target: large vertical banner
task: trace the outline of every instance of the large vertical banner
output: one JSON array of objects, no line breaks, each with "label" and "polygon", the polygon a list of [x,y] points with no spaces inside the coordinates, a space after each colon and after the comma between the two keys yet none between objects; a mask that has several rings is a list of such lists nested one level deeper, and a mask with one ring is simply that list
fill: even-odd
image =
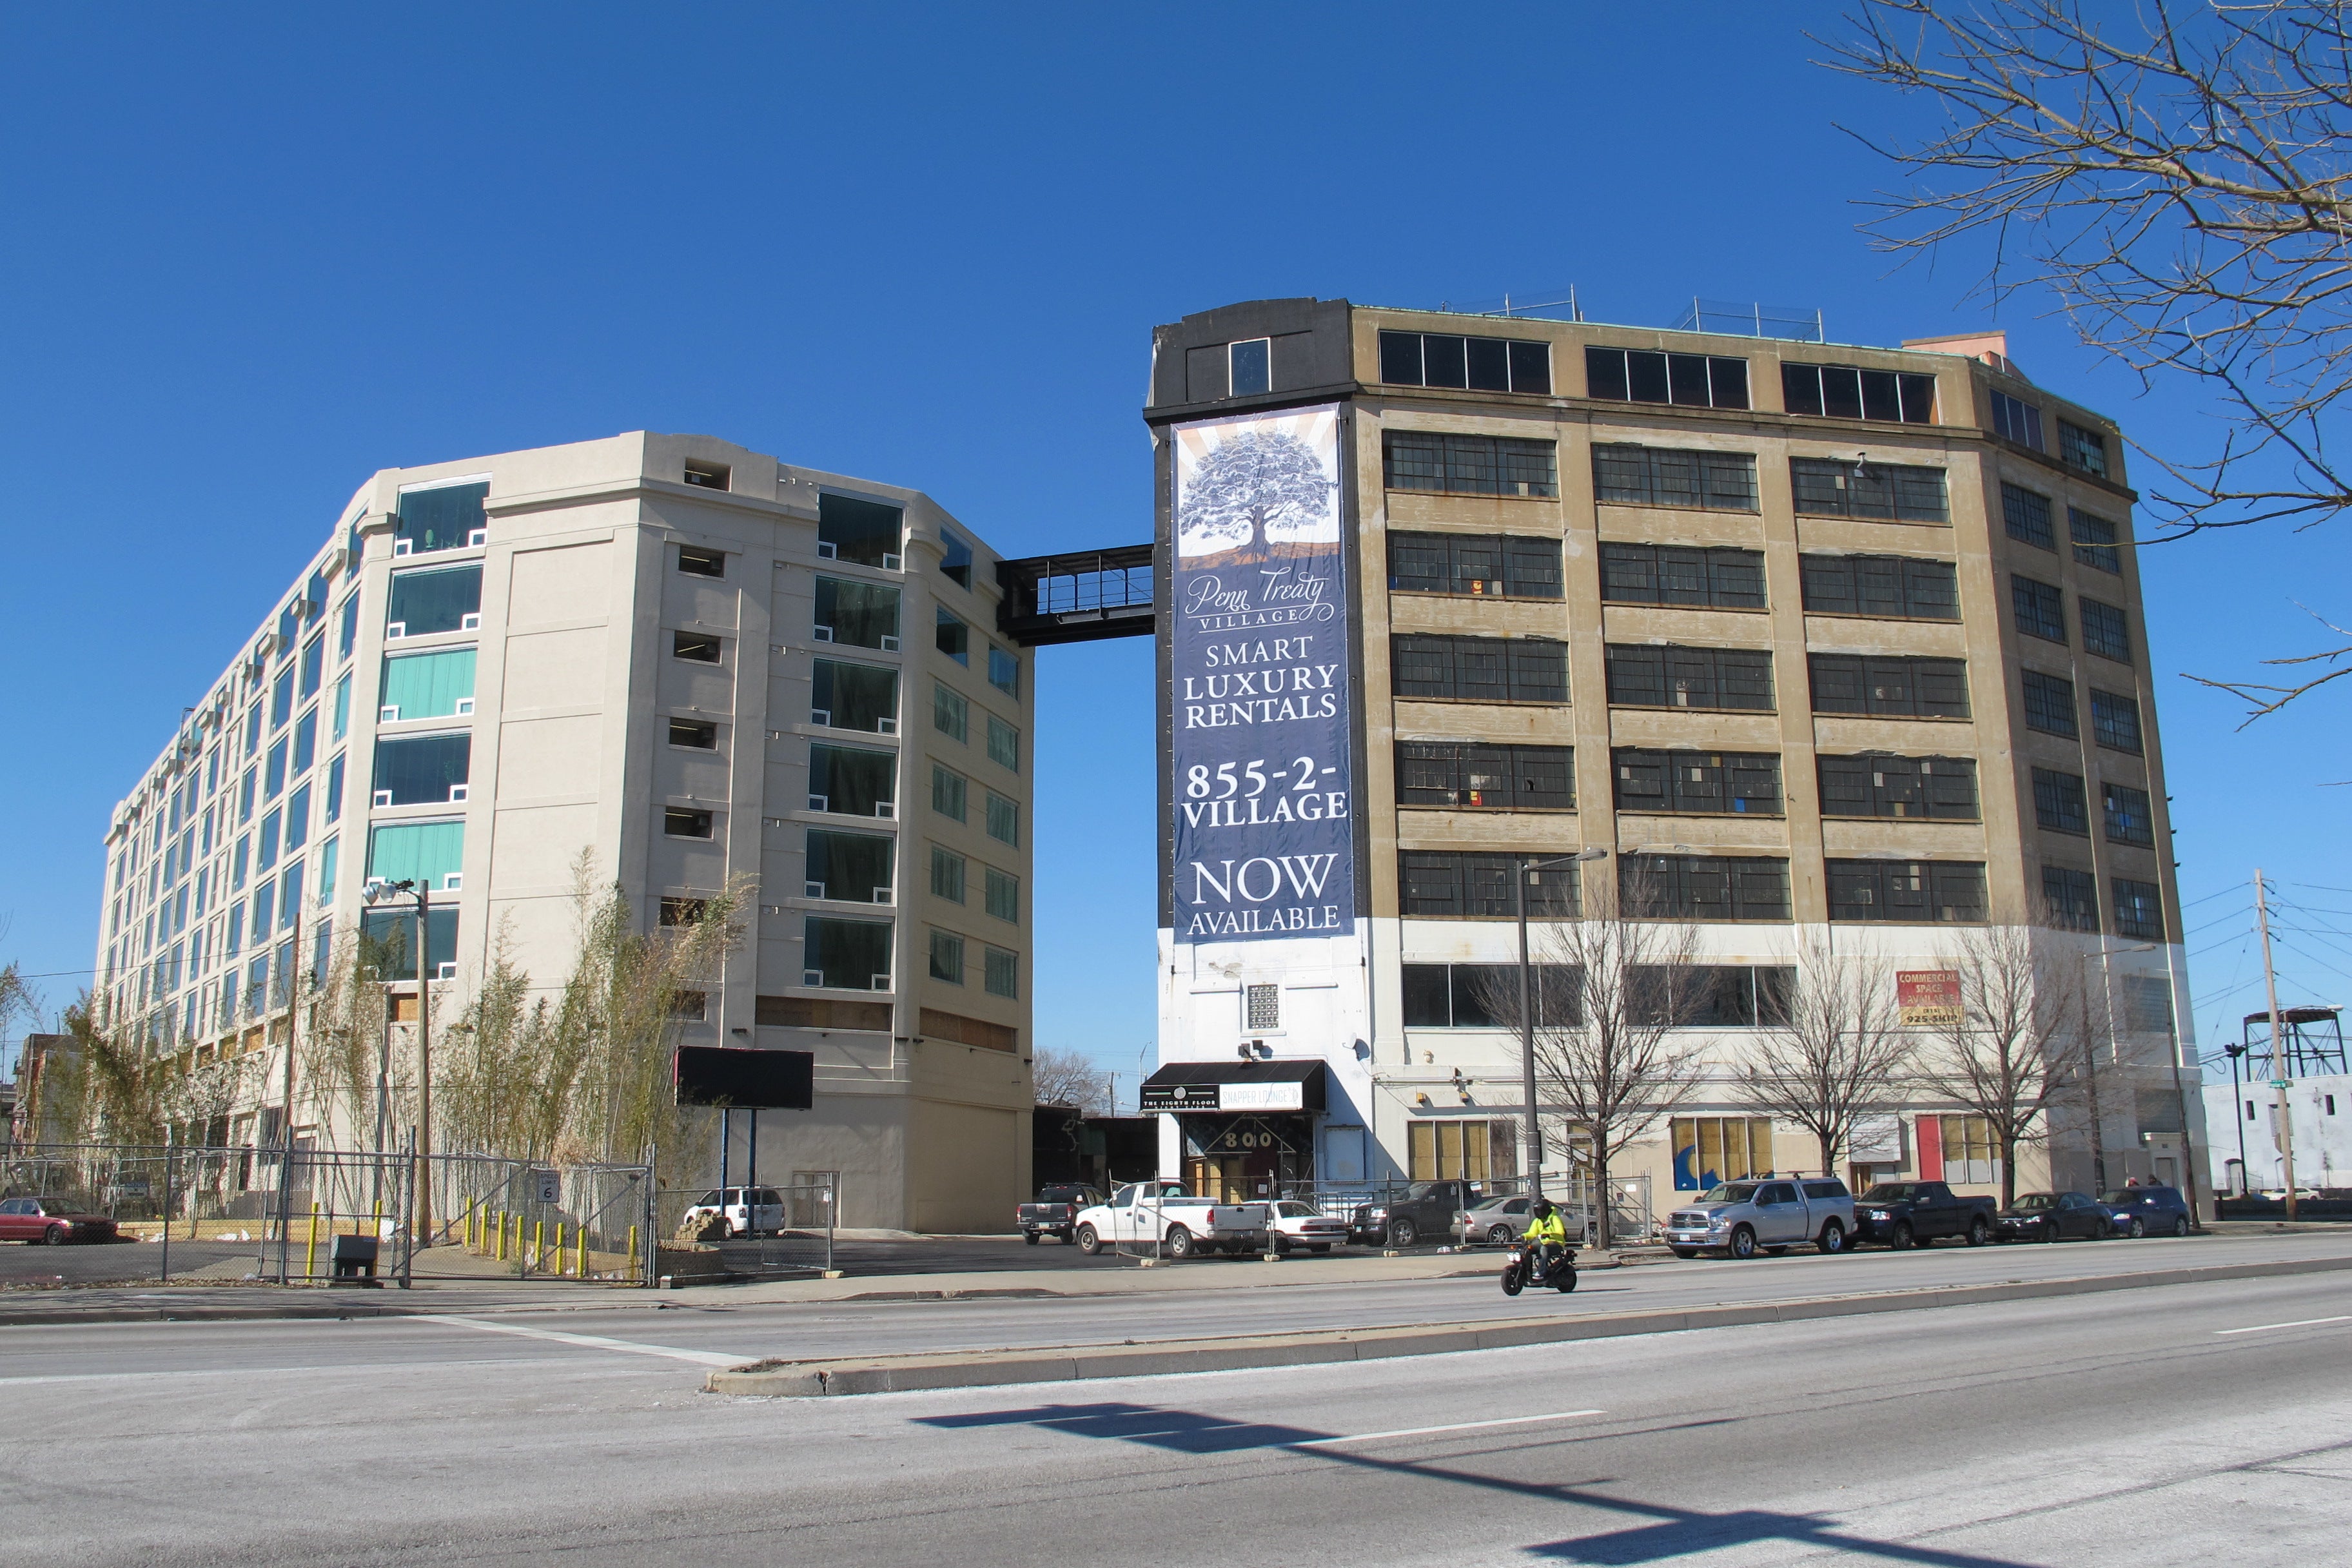
[{"label": "large vertical banner", "polygon": [[1340,501],[1338,406],[1328,405],[1176,426],[1171,665],[1174,937],[1184,943],[1351,933],[1355,931],[1349,626]]}]

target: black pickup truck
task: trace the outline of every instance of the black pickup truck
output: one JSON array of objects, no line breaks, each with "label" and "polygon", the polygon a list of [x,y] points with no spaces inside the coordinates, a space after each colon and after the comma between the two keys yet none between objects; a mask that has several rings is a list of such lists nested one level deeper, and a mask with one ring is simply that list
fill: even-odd
[{"label": "black pickup truck", "polygon": [[1905,1182],[1876,1184],[1854,1202],[1854,1244],[1879,1244],[1899,1250],[1948,1237],[1958,1237],[1972,1247],[1985,1245],[1993,1236],[1999,1204],[1992,1196],[1958,1196],[1942,1182]]},{"label": "black pickup truck", "polygon": [[1053,1234],[1066,1246],[1075,1242],[1078,1213],[1086,1208],[1102,1204],[1104,1198],[1096,1189],[1081,1184],[1049,1184],[1041,1190],[1036,1200],[1018,1205],[1015,1223],[1029,1245],[1037,1245],[1043,1234]]}]

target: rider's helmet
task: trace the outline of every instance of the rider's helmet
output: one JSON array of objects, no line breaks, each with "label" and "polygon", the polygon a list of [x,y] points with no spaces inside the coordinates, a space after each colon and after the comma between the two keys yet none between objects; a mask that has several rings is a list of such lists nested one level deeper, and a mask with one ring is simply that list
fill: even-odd
[{"label": "rider's helmet", "polygon": [[1554,1211],[1551,1204],[1545,1200],[1537,1199],[1531,1206],[1531,1213],[1534,1218],[1540,1220],[1550,1218]]}]

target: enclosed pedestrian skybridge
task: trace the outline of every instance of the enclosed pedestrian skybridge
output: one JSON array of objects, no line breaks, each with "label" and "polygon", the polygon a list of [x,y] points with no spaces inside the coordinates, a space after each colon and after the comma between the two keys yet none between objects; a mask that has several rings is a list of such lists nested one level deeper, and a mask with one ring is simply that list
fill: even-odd
[{"label": "enclosed pedestrian skybridge", "polygon": [[998,630],[1008,638],[1033,647],[1153,634],[1156,629],[1154,545],[1142,544],[998,562],[997,574],[1004,594],[998,606]]}]

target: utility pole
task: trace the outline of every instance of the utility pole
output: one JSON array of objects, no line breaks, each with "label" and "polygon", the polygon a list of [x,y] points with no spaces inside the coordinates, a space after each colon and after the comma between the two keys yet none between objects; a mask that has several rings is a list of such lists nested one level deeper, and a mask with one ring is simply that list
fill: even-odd
[{"label": "utility pole", "polygon": [[418,878],[415,890],[417,912],[418,993],[419,1118],[415,1165],[416,1230],[420,1244],[430,1247],[432,1236],[432,1203],[431,1180],[432,1125],[431,1051],[429,987],[432,964],[429,945],[429,878]]},{"label": "utility pole", "polygon": [[2265,880],[2259,868],[2254,877],[2257,919],[2261,937],[2271,1037],[2272,1085],[2277,1099],[2277,1141],[2282,1158],[2286,1220],[2294,1221],[2296,1209],[2289,1081],[2284,1064],[2281,1012],[2279,1007],[2267,915]]},{"label": "utility pole", "polygon": [[2104,1155],[2104,1140],[2099,1100],[2095,1040],[2088,1002],[2087,966],[2083,954],[2077,952],[2077,984],[2084,1072],[2095,1192],[2103,1195],[2108,1189]]}]

